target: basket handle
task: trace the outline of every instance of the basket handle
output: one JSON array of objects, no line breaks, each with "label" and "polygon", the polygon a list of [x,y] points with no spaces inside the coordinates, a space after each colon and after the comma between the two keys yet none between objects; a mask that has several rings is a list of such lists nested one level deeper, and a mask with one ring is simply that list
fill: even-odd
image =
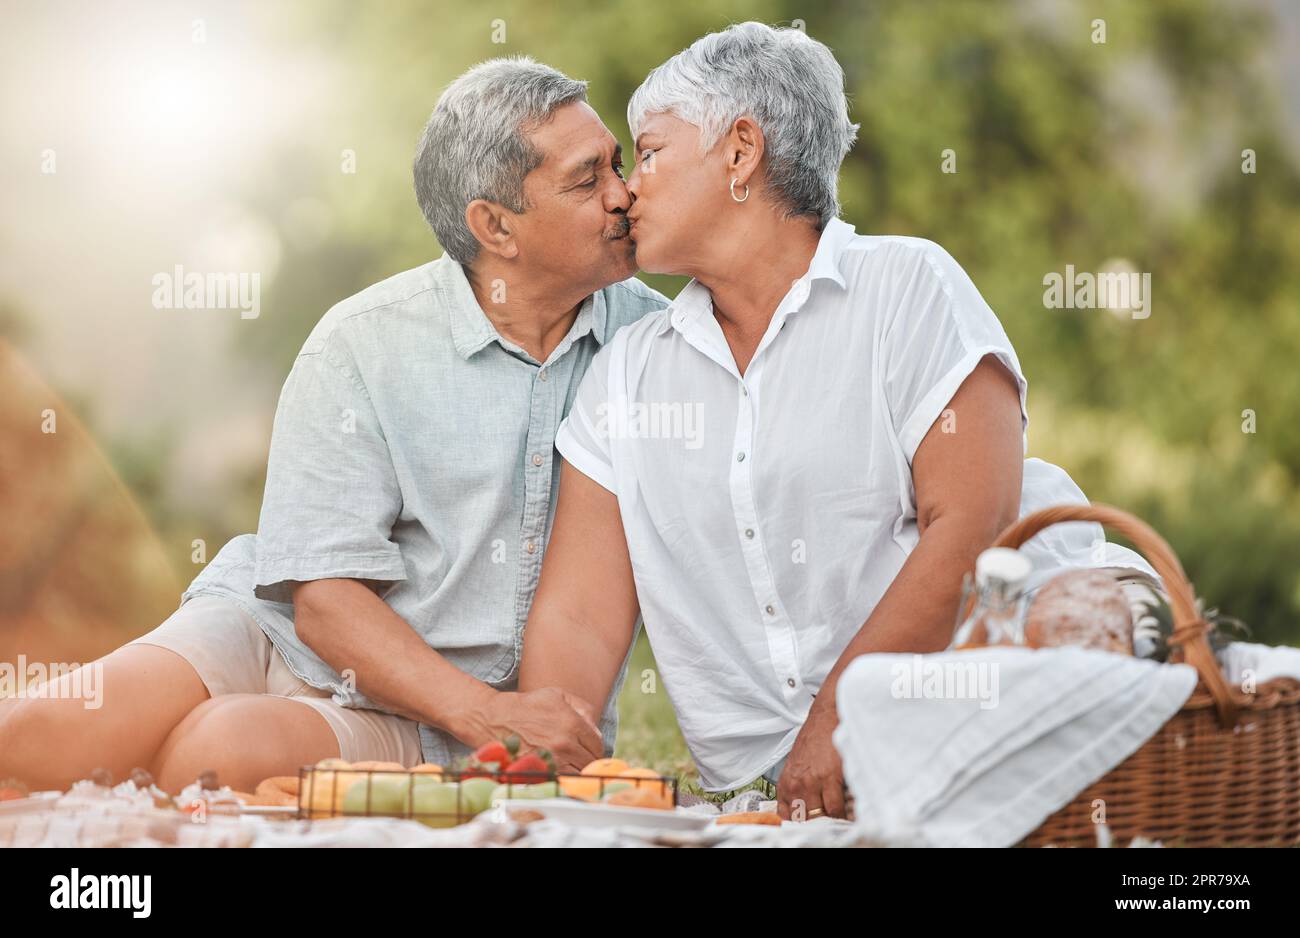
[{"label": "basket handle", "polygon": [[1173,632],[1169,642],[1176,654],[1181,649],[1183,660],[1194,666],[1213,699],[1222,725],[1229,728],[1236,722],[1237,707],[1207,639],[1209,625],[1197,614],[1194,590],[1171,546],[1150,526],[1135,516],[1116,507],[1100,503],[1052,506],[1028,514],[1002,531],[991,546],[1018,548],[1043,529],[1061,522],[1092,521],[1113,528],[1128,537],[1160,576],[1169,597],[1173,620]]}]

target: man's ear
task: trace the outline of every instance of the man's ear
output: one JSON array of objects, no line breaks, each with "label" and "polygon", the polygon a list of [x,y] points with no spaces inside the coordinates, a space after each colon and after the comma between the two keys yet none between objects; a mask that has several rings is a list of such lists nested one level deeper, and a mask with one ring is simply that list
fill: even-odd
[{"label": "man's ear", "polygon": [[507,259],[514,259],[518,254],[519,248],[515,236],[512,213],[501,205],[482,199],[476,199],[469,203],[465,211],[466,224],[483,249]]},{"label": "man's ear", "polygon": [[729,180],[735,178],[737,188],[749,185],[751,177],[756,173],[765,151],[765,140],[762,130],[750,116],[741,116],[735,120],[724,140],[724,155]]}]

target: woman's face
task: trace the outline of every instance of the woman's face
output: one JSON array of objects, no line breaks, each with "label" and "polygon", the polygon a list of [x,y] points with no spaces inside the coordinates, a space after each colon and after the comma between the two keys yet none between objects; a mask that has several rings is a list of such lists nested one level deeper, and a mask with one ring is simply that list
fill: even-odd
[{"label": "woman's face", "polygon": [[649,114],[643,123],[634,148],[635,164],[626,186],[634,201],[627,215],[631,225],[629,235],[636,245],[636,262],[641,269],[654,273],[692,274],[704,255],[703,246],[716,229],[717,221],[730,198],[720,145],[702,156],[698,150],[699,128],[666,113]]}]

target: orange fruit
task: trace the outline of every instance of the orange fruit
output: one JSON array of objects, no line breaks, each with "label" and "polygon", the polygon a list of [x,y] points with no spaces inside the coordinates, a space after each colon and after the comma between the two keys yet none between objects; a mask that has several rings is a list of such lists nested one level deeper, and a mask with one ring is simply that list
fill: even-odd
[{"label": "orange fruit", "polygon": [[581,774],[585,776],[617,776],[630,768],[629,764],[619,758],[604,758],[595,760],[582,769]]},{"label": "orange fruit", "polygon": [[602,779],[570,775],[562,775],[557,778],[561,790],[566,796],[585,801],[595,801],[599,797],[602,783]]},{"label": "orange fruit", "polygon": [[623,779],[632,779],[634,787],[643,788],[663,794],[670,794],[670,787],[656,771],[647,768],[633,767],[619,773],[618,778]]},{"label": "orange fruit", "polygon": [[672,810],[673,806],[671,796],[645,788],[632,788],[616,792],[605,799],[604,803],[613,805],[654,809],[661,810]]},{"label": "orange fruit", "polygon": [[439,765],[430,763],[422,763],[411,768],[409,771],[413,773],[442,775],[444,771],[443,767]]}]

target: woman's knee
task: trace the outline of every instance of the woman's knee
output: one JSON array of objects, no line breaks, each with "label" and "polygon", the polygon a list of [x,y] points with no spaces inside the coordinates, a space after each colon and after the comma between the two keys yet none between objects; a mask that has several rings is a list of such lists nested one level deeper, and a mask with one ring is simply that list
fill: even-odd
[{"label": "woman's knee", "polygon": [[6,699],[0,709],[0,777],[15,777],[34,787],[65,787],[71,776],[83,777],[90,770],[78,763],[84,749],[77,744],[97,733],[97,710],[86,708],[83,701],[41,696]]},{"label": "woman's knee", "polygon": [[211,698],[195,708],[174,730],[161,749],[153,772],[161,788],[176,794],[206,771],[216,772],[219,783],[246,791],[266,776],[292,770],[288,763],[303,753],[335,745],[334,735],[322,718],[300,703],[271,695],[233,694]]}]

